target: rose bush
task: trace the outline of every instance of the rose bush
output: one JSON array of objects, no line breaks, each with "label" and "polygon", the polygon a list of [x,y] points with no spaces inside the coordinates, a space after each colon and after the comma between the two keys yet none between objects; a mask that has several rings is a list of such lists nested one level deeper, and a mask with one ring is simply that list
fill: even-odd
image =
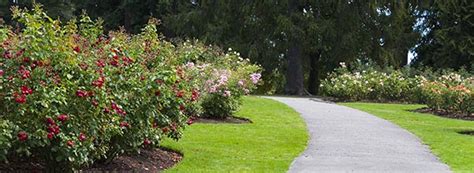
[{"label": "rose bush", "polygon": [[200,115],[202,110],[209,116],[228,116],[237,108],[240,97],[254,89],[260,78],[259,72],[260,68],[239,57],[238,53],[230,52],[226,54],[206,46],[186,45],[176,46],[162,39],[156,28],[157,20],[152,20],[138,35],[130,35],[122,31],[114,31],[104,36],[100,21],[94,21],[85,15],[64,25],[48,17],[38,5],[31,11],[15,8],[13,12],[15,19],[25,27],[18,30],[5,26],[0,26],[0,111],[0,159],[4,160],[13,157],[34,157],[43,161],[52,169],[72,170],[97,162],[107,162],[124,152],[132,152],[147,146],[156,146],[165,137],[179,139],[186,124],[192,124],[193,118]]},{"label": "rose bush", "polygon": [[240,101],[243,95],[246,95],[256,88],[260,81],[261,76],[259,72],[261,67],[250,63],[248,59],[244,59],[236,52],[229,49],[225,55],[220,49],[204,46],[196,42],[186,41],[181,47],[181,59],[188,62],[188,69],[196,71],[193,73],[199,73],[201,77],[199,82],[202,100],[201,102],[202,108],[202,116],[210,118],[225,118],[230,116],[238,109],[241,104]]},{"label": "rose bush", "polygon": [[468,115],[472,115],[474,104],[473,90],[474,86],[474,77],[466,72],[464,76],[453,72],[442,75],[428,71],[424,72],[416,72],[425,75],[411,75],[407,72],[402,70],[392,70],[389,72],[382,72],[373,68],[369,68],[357,69],[353,71],[349,70],[345,64],[341,64],[341,67],[337,69],[321,82],[320,89],[322,95],[333,97],[348,101],[357,101],[400,102],[423,103],[434,109],[440,109],[451,112],[460,112]]},{"label": "rose bush", "polygon": [[464,113],[471,116],[474,112],[474,77],[464,78],[457,74],[451,73],[452,74],[440,76],[437,80],[433,81],[425,81],[421,83],[422,89],[421,91],[424,97],[425,102],[428,106],[432,108],[445,110],[451,112],[459,112]]},{"label": "rose bush", "polygon": [[363,100],[371,100],[380,102],[391,101],[410,101],[417,98],[408,97],[414,94],[420,79],[418,78],[407,78],[405,75],[398,71],[390,73],[382,72],[373,69],[351,72],[344,64],[334,72],[330,74],[329,77],[321,82],[320,89],[323,95],[354,101]]}]

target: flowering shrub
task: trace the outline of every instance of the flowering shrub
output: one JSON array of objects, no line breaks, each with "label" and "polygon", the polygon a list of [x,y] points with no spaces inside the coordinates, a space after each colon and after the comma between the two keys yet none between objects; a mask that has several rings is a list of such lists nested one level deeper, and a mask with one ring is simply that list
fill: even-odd
[{"label": "flowering shrub", "polygon": [[84,15],[77,21],[71,21],[62,27],[61,22],[49,18],[37,5],[33,11],[14,9],[14,17],[25,26],[18,33],[5,26],[0,26],[0,116],[0,159],[6,159],[12,156],[20,155],[34,157],[44,160],[51,169],[76,169],[99,160],[107,161],[112,159],[122,152],[133,151],[149,145],[159,145],[159,140],[166,136],[177,139],[181,136],[181,132],[185,125],[192,123],[192,117],[197,116],[200,110],[201,89],[199,83],[203,83],[198,75],[181,57],[178,49],[170,43],[162,40],[156,32],[156,22],[152,19],[139,35],[129,35],[122,31],[111,32],[107,35],[102,35],[101,21],[93,21]]},{"label": "flowering shrub", "polygon": [[202,45],[195,43],[185,42],[182,47],[185,51],[180,51],[182,59],[195,62],[199,65],[192,64],[187,66],[193,69],[197,69],[197,73],[201,73],[201,85],[200,91],[202,91],[202,100],[203,116],[213,118],[225,118],[232,115],[240,106],[240,100],[242,96],[248,94],[254,89],[255,89],[261,78],[259,66],[251,64],[248,59],[244,59],[240,57],[239,53],[230,51],[225,55],[217,49],[209,48],[205,49]]},{"label": "flowering shrub", "polygon": [[465,114],[470,115],[474,112],[474,85],[472,85],[474,78],[467,78],[465,79],[456,74],[442,75],[438,80],[434,81],[426,81],[422,83],[422,93],[425,99],[425,103],[430,107],[437,109],[441,109],[453,112],[460,112]]},{"label": "flowering shrub", "polygon": [[430,107],[436,109],[441,109],[452,112],[459,112],[471,115],[474,108],[474,99],[473,95],[474,81],[474,77],[464,77],[456,73],[450,73],[436,78],[428,79],[421,75],[410,76],[400,71],[394,71],[390,73],[386,73],[371,69],[351,72],[344,64],[341,64],[341,68],[339,68],[321,83],[320,90],[323,95],[330,96],[346,100],[354,101],[365,100],[386,102],[387,101],[422,103],[426,104]]},{"label": "flowering shrub", "polygon": [[337,69],[335,73],[330,74],[329,78],[322,81],[320,86],[322,94],[346,100],[363,100],[386,101],[408,101],[412,98],[406,96],[412,95],[414,90],[417,86],[419,78],[406,78],[402,73],[397,71],[389,74],[373,70],[357,72],[350,72],[344,64],[341,68]]}]

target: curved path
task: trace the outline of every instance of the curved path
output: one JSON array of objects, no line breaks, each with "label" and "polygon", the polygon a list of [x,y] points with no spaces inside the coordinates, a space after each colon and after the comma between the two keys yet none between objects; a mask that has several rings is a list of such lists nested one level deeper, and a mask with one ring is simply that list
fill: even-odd
[{"label": "curved path", "polygon": [[290,168],[289,172],[428,172],[432,173],[443,172],[450,172],[449,166],[441,163],[417,137],[396,125],[390,122],[364,112],[315,99],[307,98],[273,97],[267,97],[284,103],[298,111],[305,120],[307,124],[310,135],[310,140],[306,149],[299,157],[294,160]]}]

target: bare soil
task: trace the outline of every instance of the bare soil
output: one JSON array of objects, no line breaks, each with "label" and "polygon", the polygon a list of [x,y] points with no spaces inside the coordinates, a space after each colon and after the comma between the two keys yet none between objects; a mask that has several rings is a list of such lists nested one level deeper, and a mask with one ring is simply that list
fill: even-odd
[{"label": "bare soil", "polygon": [[439,116],[448,118],[459,119],[463,120],[474,121],[474,116],[472,113],[471,115],[463,113],[455,112],[451,112],[443,110],[434,109],[426,107],[425,108],[421,108],[419,109],[413,110],[414,112],[427,113],[433,114]]},{"label": "bare soil", "polygon": [[240,117],[230,116],[231,117],[221,118],[215,118],[201,117],[196,119],[195,122],[202,123],[207,123],[216,124],[223,123],[236,124],[240,124],[251,123],[253,122],[249,119]]},{"label": "bare soil", "polygon": [[[168,149],[160,148],[154,148],[152,149],[144,149],[138,154],[125,154],[118,157],[113,160],[107,164],[95,164],[89,167],[79,170],[82,172],[159,172],[173,166],[183,158],[182,154]],[[0,163],[0,172],[50,172],[46,170],[45,163],[38,160],[29,158],[30,159],[11,159],[9,163]]]}]

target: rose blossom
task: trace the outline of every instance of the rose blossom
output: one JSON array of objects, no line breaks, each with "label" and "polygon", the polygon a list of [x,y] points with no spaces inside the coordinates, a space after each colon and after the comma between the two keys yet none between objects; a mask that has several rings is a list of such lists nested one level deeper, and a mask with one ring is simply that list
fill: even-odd
[{"label": "rose blossom", "polygon": [[74,147],[74,143],[75,145],[74,141],[70,140],[69,141],[68,139],[67,144],[69,147]]},{"label": "rose blossom", "polygon": [[231,96],[231,92],[227,90],[225,92],[224,90],[223,96],[227,97]]},{"label": "rose blossom", "polygon": [[64,122],[68,120],[69,117],[65,114],[62,114],[58,116],[57,119],[62,122],[64,123]]},{"label": "rose blossom", "polygon": [[189,62],[185,65],[189,68],[193,68],[195,64],[193,62]]},{"label": "rose blossom", "polygon": [[250,75],[250,77],[253,83],[256,84],[257,84],[261,77],[261,74],[259,73],[254,73]]},{"label": "rose blossom", "polygon": [[243,80],[239,80],[238,83],[239,86],[244,86],[244,81]]},{"label": "rose blossom", "polygon": [[151,141],[149,139],[145,138],[143,142],[144,145],[150,145],[151,143]]},{"label": "rose blossom", "polygon": [[78,135],[78,140],[81,141],[81,142],[86,140],[87,138],[85,134],[84,133],[80,133],[79,137]]},{"label": "rose blossom", "polygon": [[217,91],[217,87],[215,86],[211,86],[209,89],[209,93],[215,93]]},{"label": "rose blossom", "polygon": [[22,142],[27,140],[28,138],[28,134],[24,131],[20,131],[17,135],[19,141],[23,141]]}]

